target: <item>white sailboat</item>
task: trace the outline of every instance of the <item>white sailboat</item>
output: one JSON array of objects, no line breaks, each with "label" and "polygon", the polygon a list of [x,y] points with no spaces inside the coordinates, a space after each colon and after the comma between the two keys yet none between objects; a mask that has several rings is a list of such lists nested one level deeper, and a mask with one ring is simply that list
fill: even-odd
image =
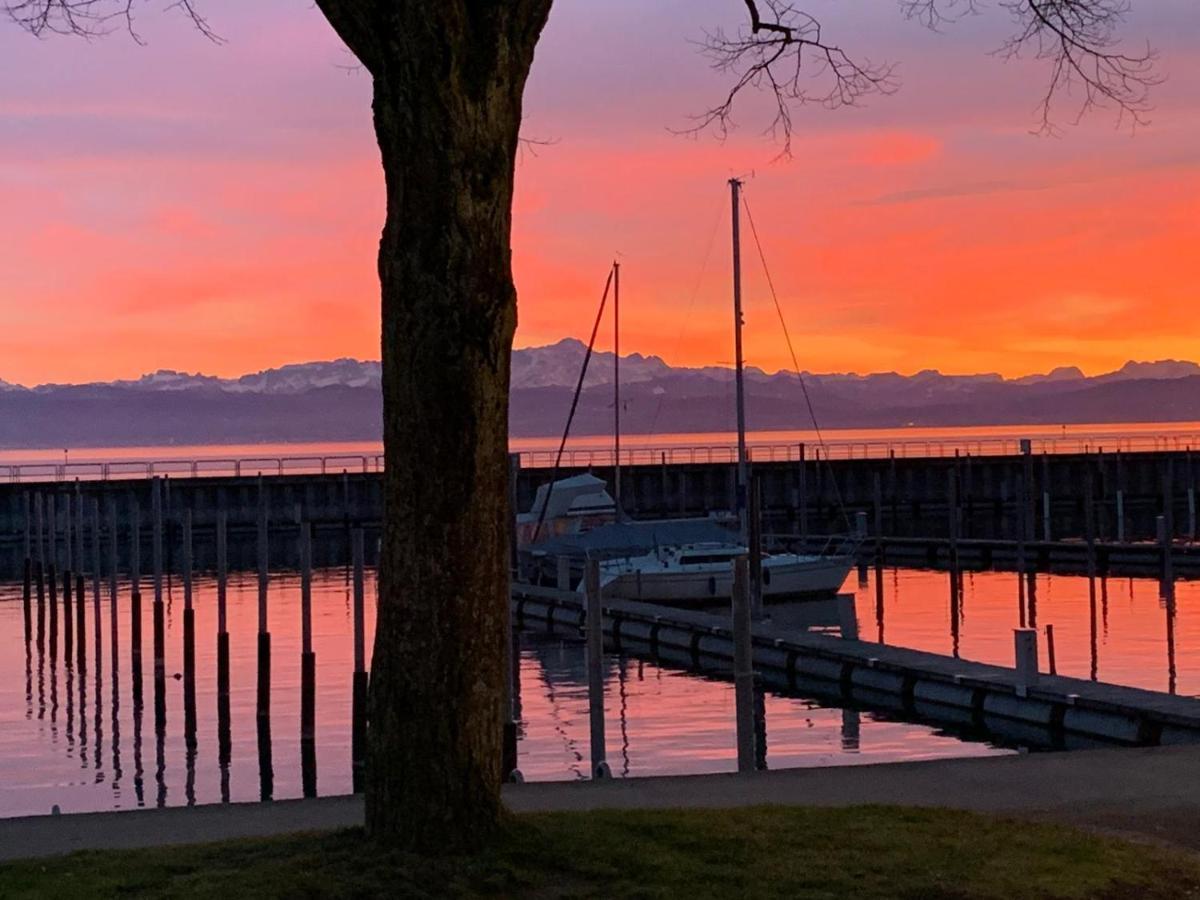
[{"label": "white sailboat", "polygon": [[[601,561],[601,586],[606,597],[676,604],[705,604],[730,598],[732,590],[734,560],[749,553],[746,502],[748,490],[748,457],[746,443],[740,261],[740,181],[731,178],[734,330],[735,338],[735,385],[738,439],[737,498],[738,541],[657,546],[643,555]],[[761,592],[764,599],[831,595],[841,587],[853,566],[853,553],[761,555]],[[615,386],[616,495],[619,514],[619,377]]]}]

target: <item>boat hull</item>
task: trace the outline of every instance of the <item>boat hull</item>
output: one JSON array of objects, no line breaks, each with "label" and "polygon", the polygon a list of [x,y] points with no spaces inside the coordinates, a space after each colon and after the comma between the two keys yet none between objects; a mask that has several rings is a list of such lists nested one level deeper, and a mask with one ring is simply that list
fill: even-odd
[{"label": "boat hull", "polygon": [[[716,571],[627,571],[613,574],[604,580],[603,593],[606,597],[656,603],[701,605],[724,600],[732,596],[733,576],[731,567]],[[823,557],[815,559],[776,565],[764,564],[763,600],[774,600],[829,596],[839,591],[853,567],[853,561],[847,557]]]}]

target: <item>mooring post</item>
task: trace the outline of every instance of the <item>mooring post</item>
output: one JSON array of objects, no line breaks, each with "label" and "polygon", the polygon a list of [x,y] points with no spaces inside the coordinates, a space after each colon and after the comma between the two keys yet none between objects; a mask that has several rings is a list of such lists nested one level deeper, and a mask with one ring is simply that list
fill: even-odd
[{"label": "mooring post", "polygon": [[[217,587],[217,680],[218,754],[224,785],[228,784],[228,768],[231,756],[230,711],[230,655],[229,634],[227,628],[227,579],[228,567],[227,544],[227,512],[223,508],[218,510],[216,521]],[[228,802],[228,792],[224,789],[222,798],[224,802]]]},{"label": "mooring post", "polygon": [[183,511],[182,538],[183,586],[184,598],[183,627],[183,667],[185,722],[185,739],[189,747],[195,744],[196,719],[195,646],[195,618],[193,604],[193,511],[186,507]]},{"label": "mooring post", "polygon": [[24,640],[27,650],[31,642],[32,634],[32,623],[33,577],[31,551],[32,535],[31,506],[28,492],[23,492],[22,499],[24,518],[24,538],[22,576],[23,588],[22,592],[23,610]]},{"label": "mooring post", "polygon": [[843,639],[852,640],[859,640],[858,622],[856,610],[855,595],[851,593],[842,593],[837,595],[836,602],[840,632]]},{"label": "mooring post", "polygon": [[882,475],[880,471],[874,470],[872,479],[874,520],[874,555],[877,566],[882,563],[883,553],[883,514],[882,491]]},{"label": "mooring post", "polygon": [[1126,539],[1125,514],[1124,503],[1124,490],[1119,488],[1116,492],[1116,515],[1117,543],[1124,543]]},{"label": "mooring post", "polygon": [[99,635],[102,589],[102,568],[100,499],[96,497],[91,499],[92,560],[92,579],[94,615],[96,619],[95,627]]},{"label": "mooring post", "polygon": [[599,561],[590,557],[585,563],[586,623],[586,649],[588,680],[591,766],[592,778],[599,779],[612,777],[606,760],[605,729],[602,605]]},{"label": "mooring post", "polygon": [[1187,490],[1188,518],[1188,527],[1187,538],[1190,543],[1196,541],[1197,530],[1196,489],[1190,485]]},{"label": "mooring post", "polygon": [[749,536],[749,555],[751,594],[750,599],[750,610],[752,619],[757,621],[763,617],[763,596],[764,592],[762,534],[762,477],[756,474],[751,481]]},{"label": "mooring post", "polygon": [[49,493],[46,498],[48,553],[48,564],[47,579],[49,590],[47,604],[49,612],[49,639],[52,660],[57,654],[58,612],[58,574],[59,569],[58,524],[54,493]]},{"label": "mooring post", "polygon": [[[365,572],[364,534],[362,526],[355,526],[352,535],[353,578],[353,620],[354,666],[352,686],[352,789],[356,794],[363,790],[366,758],[368,678],[365,661]],[[503,773],[506,777],[511,769]]]},{"label": "mooring post", "polygon": [[63,496],[63,558],[64,564],[62,572],[63,622],[64,659],[68,660],[72,657],[74,624],[73,607],[73,584],[72,509],[72,498],[69,492]]},{"label": "mooring post", "polygon": [[163,515],[161,485],[160,479],[156,477],[151,479],[152,546],[153,586],[154,596],[152,608],[155,705],[156,732],[161,732],[165,727],[166,700],[165,695],[165,614],[163,600],[163,572],[162,541]]},{"label": "mooring post", "polygon": [[806,445],[801,442],[799,446],[798,477],[799,534],[802,540],[807,539],[808,529],[808,506],[807,481]]},{"label": "mooring post", "polygon": [[260,720],[269,717],[270,683],[270,636],[268,626],[268,610],[267,606],[269,578],[268,571],[269,542],[267,497],[263,478],[260,474],[258,478],[257,546],[258,588],[258,668],[257,715]]},{"label": "mooring post", "polygon": [[1025,689],[1035,684],[1038,679],[1038,663],[1037,630],[1028,628],[1014,629],[1015,654],[1015,668],[1018,696],[1024,696]]},{"label": "mooring post", "polygon": [[131,499],[130,516],[130,554],[131,582],[131,661],[136,674],[135,687],[139,687],[142,658],[142,616],[140,587],[141,569],[141,541],[140,504],[135,494]]},{"label": "mooring post", "polygon": [[305,797],[315,797],[317,788],[315,738],[315,656],[312,640],[312,546],[311,523],[305,521],[300,524],[301,590],[301,680],[301,742],[302,788]]},{"label": "mooring post", "polygon": [[1053,624],[1047,624],[1045,627],[1046,640],[1048,657],[1048,670],[1050,675],[1057,675]]},{"label": "mooring post", "polygon": [[39,492],[34,497],[35,552],[37,556],[35,572],[35,579],[37,603],[37,616],[36,641],[40,657],[44,647],[45,609],[45,580],[46,558],[45,548],[43,495]]},{"label": "mooring post", "polygon": [[756,767],[756,746],[754,704],[754,678],[752,642],[750,568],[748,557],[740,556],[734,561],[734,571],[732,605],[732,623],[734,651],[735,711],[737,753],[737,768],[739,773],[754,772]]},{"label": "mooring post", "polygon": [[1159,514],[1156,518],[1156,534],[1161,556],[1161,579],[1164,598],[1173,595],[1173,573],[1172,544],[1167,517]]}]

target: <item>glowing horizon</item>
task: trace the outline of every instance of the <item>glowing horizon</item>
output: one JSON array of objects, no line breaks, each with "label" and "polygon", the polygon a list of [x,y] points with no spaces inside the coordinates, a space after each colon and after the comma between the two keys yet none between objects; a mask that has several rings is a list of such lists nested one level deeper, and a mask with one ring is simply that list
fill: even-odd
[{"label": "glowing horizon", "polygon": [[[526,147],[518,163],[513,242],[519,305],[518,348],[587,336],[607,267],[616,253],[622,261],[622,352],[655,355],[676,366],[727,365],[731,359],[727,177],[748,172],[747,195],[802,367],[813,372],[992,373],[1015,377],[1072,365],[1094,375],[1132,360],[1200,359],[1200,335],[1188,328],[1197,272],[1192,249],[1200,239],[1200,105],[1186,86],[1196,82],[1200,21],[1183,0],[1136,4],[1125,35],[1157,46],[1168,81],[1156,90],[1153,123],[1132,138],[1101,110],[1073,128],[1070,103],[1060,109],[1061,139],[1028,135],[1045,72],[1035,61],[1004,64],[987,55],[1010,25],[998,10],[932,35],[889,8],[867,15],[815,0],[810,5],[842,42],[867,56],[899,60],[905,83],[899,95],[842,112],[800,111],[791,163],[771,163],[779,149],[756,133],[762,122],[751,101],[729,141],[689,140],[667,132],[713,99],[723,84],[687,42],[705,25],[736,24],[740,3],[704,0],[683,18],[673,3],[559,1],[539,51],[527,97],[525,134],[552,142]],[[375,252],[384,203],[365,75],[344,69],[350,60],[316,10],[277,0],[245,6],[212,0],[209,17],[229,43],[211,46],[173,15],[144,14],[145,49],[118,34],[99,42],[36,41],[10,25],[0,29],[7,81],[0,91],[0,316],[0,379],[23,384],[116,380],[166,368],[229,377],[299,361],[379,357]],[[748,227],[743,227],[748,363],[772,371],[791,366]]]}]

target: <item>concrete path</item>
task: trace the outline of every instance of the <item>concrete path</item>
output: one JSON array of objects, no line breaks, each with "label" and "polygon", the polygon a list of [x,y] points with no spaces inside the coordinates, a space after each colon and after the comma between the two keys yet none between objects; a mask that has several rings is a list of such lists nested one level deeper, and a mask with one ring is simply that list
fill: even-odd
[{"label": "concrete path", "polygon": [[[833,806],[876,804],[955,808],[1043,819],[1165,841],[1200,851],[1200,747],[1184,747],[1082,751],[1066,753],[788,770],[744,776],[729,774],[615,780],[601,783],[549,782],[505,787],[505,803],[516,812],[650,808],[720,808],[766,804]],[[363,810],[360,796],[316,799],[0,820],[0,860],[56,855],[78,850],[159,846],[352,827],[362,823]]]}]

